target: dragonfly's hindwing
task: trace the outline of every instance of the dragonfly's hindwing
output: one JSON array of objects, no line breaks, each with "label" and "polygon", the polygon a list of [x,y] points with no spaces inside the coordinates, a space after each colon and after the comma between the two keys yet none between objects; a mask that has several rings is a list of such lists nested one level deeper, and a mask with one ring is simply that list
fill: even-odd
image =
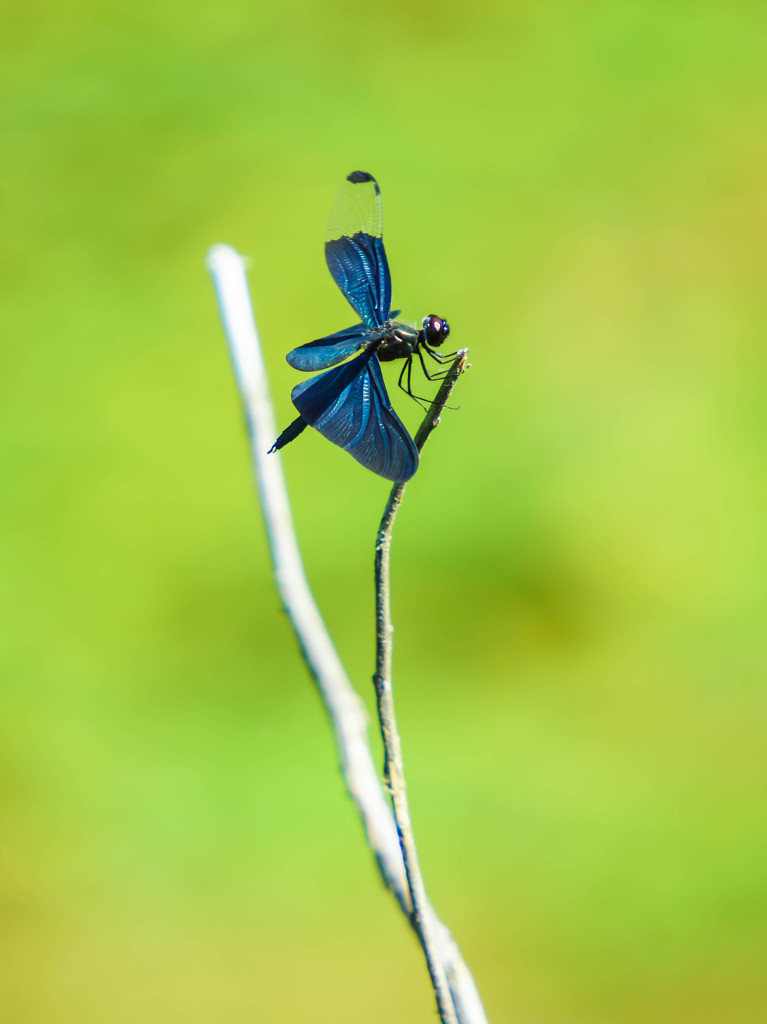
[{"label": "dragonfly's hindwing", "polygon": [[293,389],[292,400],[302,417],[329,440],[346,450],[363,465],[391,481],[403,482],[411,478],[418,467],[418,450],[404,425],[391,407],[378,360],[374,353],[364,352],[347,363],[300,384]]}]

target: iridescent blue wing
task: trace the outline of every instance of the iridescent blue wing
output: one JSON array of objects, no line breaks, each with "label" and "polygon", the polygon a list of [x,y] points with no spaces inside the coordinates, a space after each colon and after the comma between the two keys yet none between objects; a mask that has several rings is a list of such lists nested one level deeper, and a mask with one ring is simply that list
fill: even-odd
[{"label": "iridescent blue wing", "polygon": [[379,186],[368,172],[354,171],[347,177],[331,209],[326,237],[325,251],[327,263],[333,278],[361,319],[369,328],[380,326],[389,318],[391,300],[391,285],[389,269],[382,238],[382,201]]},{"label": "iridescent blue wing", "polygon": [[366,346],[376,336],[363,324],[358,324],[326,337],[318,339],[293,349],[286,357],[287,361],[293,368],[303,371],[315,371],[327,368],[335,365]]},{"label": "iridescent blue wing", "polygon": [[301,417],[328,439],[347,451],[366,468],[392,481],[403,482],[411,478],[418,467],[418,450],[404,425],[391,407],[377,357],[371,352],[364,352],[343,365],[297,385],[292,391],[291,398]]}]

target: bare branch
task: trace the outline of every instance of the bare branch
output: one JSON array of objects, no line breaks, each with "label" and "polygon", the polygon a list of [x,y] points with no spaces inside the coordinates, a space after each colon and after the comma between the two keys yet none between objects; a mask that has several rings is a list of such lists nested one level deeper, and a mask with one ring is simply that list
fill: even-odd
[{"label": "bare branch", "polygon": [[[376,543],[375,570],[376,610],[376,672],[374,676],[379,718],[385,753],[385,777],[390,791],[413,911],[412,922],[423,948],[442,1024],[457,1024],[456,1012],[445,968],[441,960],[434,911],[428,903],[410,816],[401,743],[396,720],[392,681],[392,640],[394,629],[391,618],[390,593],[390,556],[393,525],[406,487],[406,483],[396,483],[392,489],[380,525]],[[459,351],[420,427],[415,438],[419,451],[437,425],[456,381],[465,368],[468,349]]]}]

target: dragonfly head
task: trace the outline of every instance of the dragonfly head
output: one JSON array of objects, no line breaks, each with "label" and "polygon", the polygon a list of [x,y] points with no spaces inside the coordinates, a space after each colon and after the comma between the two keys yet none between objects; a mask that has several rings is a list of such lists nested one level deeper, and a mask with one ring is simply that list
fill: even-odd
[{"label": "dragonfly head", "polygon": [[445,342],[449,334],[450,329],[447,321],[432,314],[424,318],[423,323],[423,330],[426,343],[431,347],[439,347]]}]

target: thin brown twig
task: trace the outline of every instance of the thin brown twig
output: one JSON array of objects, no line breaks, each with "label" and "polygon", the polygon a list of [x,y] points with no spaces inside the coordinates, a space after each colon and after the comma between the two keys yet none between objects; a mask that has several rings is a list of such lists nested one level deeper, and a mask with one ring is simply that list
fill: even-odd
[{"label": "thin brown twig", "polygon": [[[375,565],[376,611],[376,671],[374,677],[379,719],[385,753],[384,776],[390,793],[412,906],[412,923],[422,945],[442,1024],[456,1024],[457,1014],[447,975],[439,954],[438,938],[433,911],[428,902],[414,836],[408,801],[401,741],[396,720],[392,681],[392,646],[393,626],[391,618],[390,579],[390,556],[393,525],[407,484],[399,483],[392,488],[377,535]],[[459,351],[445,378],[416,435],[416,444],[420,451],[438,423],[457,379],[466,367],[468,348]]]}]

